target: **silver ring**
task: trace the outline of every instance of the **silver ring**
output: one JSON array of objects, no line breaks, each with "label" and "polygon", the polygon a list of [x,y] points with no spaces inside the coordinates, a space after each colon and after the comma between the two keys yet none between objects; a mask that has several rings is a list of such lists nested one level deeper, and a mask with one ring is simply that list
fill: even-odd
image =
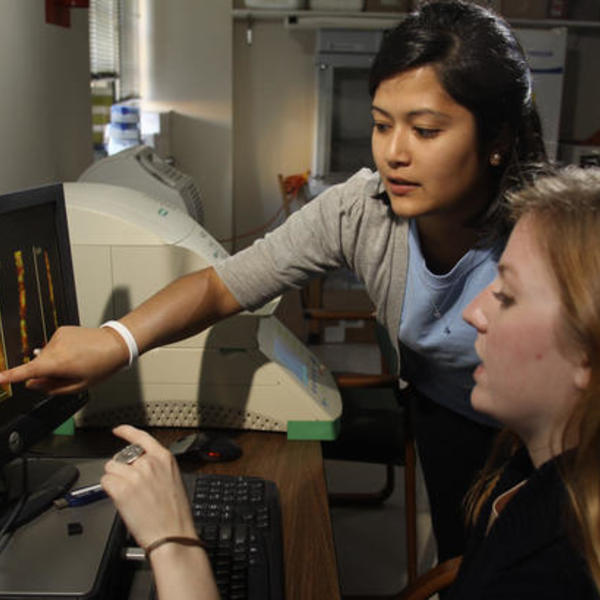
[{"label": "silver ring", "polygon": [[145,451],[140,445],[136,444],[130,444],[122,449],[113,456],[113,460],[123,463],[127,464],[131,464],[136,461],[139,457],[145,453]]}]

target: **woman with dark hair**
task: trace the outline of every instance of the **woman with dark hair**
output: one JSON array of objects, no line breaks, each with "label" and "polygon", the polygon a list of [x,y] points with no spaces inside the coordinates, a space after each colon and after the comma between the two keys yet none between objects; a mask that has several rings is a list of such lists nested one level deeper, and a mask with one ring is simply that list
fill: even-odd
[{"label": "woman with dark hair", "polygon": [[[494,422],[473,410],[469,402],[472,366],[477,362],[472,349],[473,334],[461,320],[461,310],[493,274],[508,228],[504,192],[528,179],[525,166],[546,160],[538,114],[532,102],[531,75],[521,48],[504,20],[474,4],[448,2],[425,4],[386,36],[370,72],[369,90],[373,98],[373,154],[394,213],[409,218],[409,251],[407,280],[398,337],[402,363],[401,376],[413,386],[412,414],[419,455],[425,478],[440,561],[461,553],[464,537],[462,498],[484,461],[496,431]],[[436,93],[435,82],[473,126],[466,146],[457,138],[459,119],[456,115],[451,126],[445,119],[450,111],[426,93]],[[383,155],[399,134],[404,121],[413,126],[415,139],[421,138],[424,155],[419,162],[417,142],[402,142],[409,152]],[[437,201],[445,195],[453,202],[425,208],[433,186],[438,185]],[[426,193],[404,192],[412,183],[413,178]],[[413,106],[405,99],[413,87],[420,96]],[[474,160],[474,178],[464,166],[465,160]],[[438,164],[434,140],[438,142],[443,162]],[[474,153],[467,158],[459,153],[466,148]]]},{"label": "woman with dark hair", "polygon": [[532,102],[531,76],[521,49],[503,19],[472,3],[436,2],[422,6],[386,36],[373,65],[370,83],[373,122],[372,147],[377,173],[364,168],[344,183],[330,188],[253,246],[209,268],[178,279],[110,327],[95,329],[61,328],[34,361],[5,372],[0,381],[29,380],[27,385],[59,393],[77,390],[109,376],[141,352],[197,332],[241,310],[257,308],[286,289],[304,285],[310,277],[343,266],[356,272],[377,308],[377,318],[389,333],[391,366],[413,386],[416,437],[427,486],[440,560],[462,552],[464,543],[461,500],[485,458],[496,431],[495,422],[471,408],[469,397],[473,383],[471,373],[478,359],[473,350],[474,333],[461,319],[462,310],[492,279],[509,229],[502,200],[505,190],[528,179],[523,164],[546,160],[537,114]]}]

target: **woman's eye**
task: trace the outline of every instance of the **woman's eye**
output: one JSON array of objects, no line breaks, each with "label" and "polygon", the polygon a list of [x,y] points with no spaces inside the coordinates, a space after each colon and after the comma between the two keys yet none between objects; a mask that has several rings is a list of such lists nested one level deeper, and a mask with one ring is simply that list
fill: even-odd
[{"label": "woman's eye", "polygon": [[380,133],[385,133],[390,127],[388,124],[379,122],[375,122],[374,121],[373,126],[376,131]]},{"label": "woman's eye", "polygon": [[492,292],[493,297],[500,303],[501,307],[506,308],[510,306],[514,303],[514,299],[505,293],[501,291]]},{"label": "woman's eye", "polygon": [[432,128],[414,127],[414,131],[416,132],[418,136],[427,139],[434,138],[439,134],[441,130],[439,129]]}]

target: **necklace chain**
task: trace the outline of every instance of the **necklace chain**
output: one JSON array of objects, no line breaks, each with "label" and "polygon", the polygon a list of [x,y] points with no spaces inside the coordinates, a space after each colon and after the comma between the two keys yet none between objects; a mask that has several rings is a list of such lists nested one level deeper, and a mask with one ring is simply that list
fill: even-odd
[{"label": "necklace chain", "polygon": [[441,321],[444,327],[443,330],[446,335],[451,335],[451,330],[442,312],[439,307],[431,297],[430,301],[433,308],[433,317]]}]

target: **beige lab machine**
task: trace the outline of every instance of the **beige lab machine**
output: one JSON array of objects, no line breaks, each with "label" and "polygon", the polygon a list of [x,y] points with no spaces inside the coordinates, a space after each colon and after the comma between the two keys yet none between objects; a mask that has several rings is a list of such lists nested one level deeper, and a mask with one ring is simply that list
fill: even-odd
[{"label": "beige lab machine", "polygon": [[[189,339],[147,352],[131,369],[122,371],[90,391],[91,400],[75,417],[78,426],[107,426],[123,422],[142,425],[178,427],[215,427],[283,431],[292,439],[332,439],[336,437],[341,409],[340,395],[330,372],[273,314],[278,301],[274,300],[258,311],[246,312],[228,319]],[[189,215],[136,190],[108,184],[76,182],[64,185],[81,324],[85,326],[97,326],[108,319],[117,319],[175,278],[225,259],[228,253]]]}]

